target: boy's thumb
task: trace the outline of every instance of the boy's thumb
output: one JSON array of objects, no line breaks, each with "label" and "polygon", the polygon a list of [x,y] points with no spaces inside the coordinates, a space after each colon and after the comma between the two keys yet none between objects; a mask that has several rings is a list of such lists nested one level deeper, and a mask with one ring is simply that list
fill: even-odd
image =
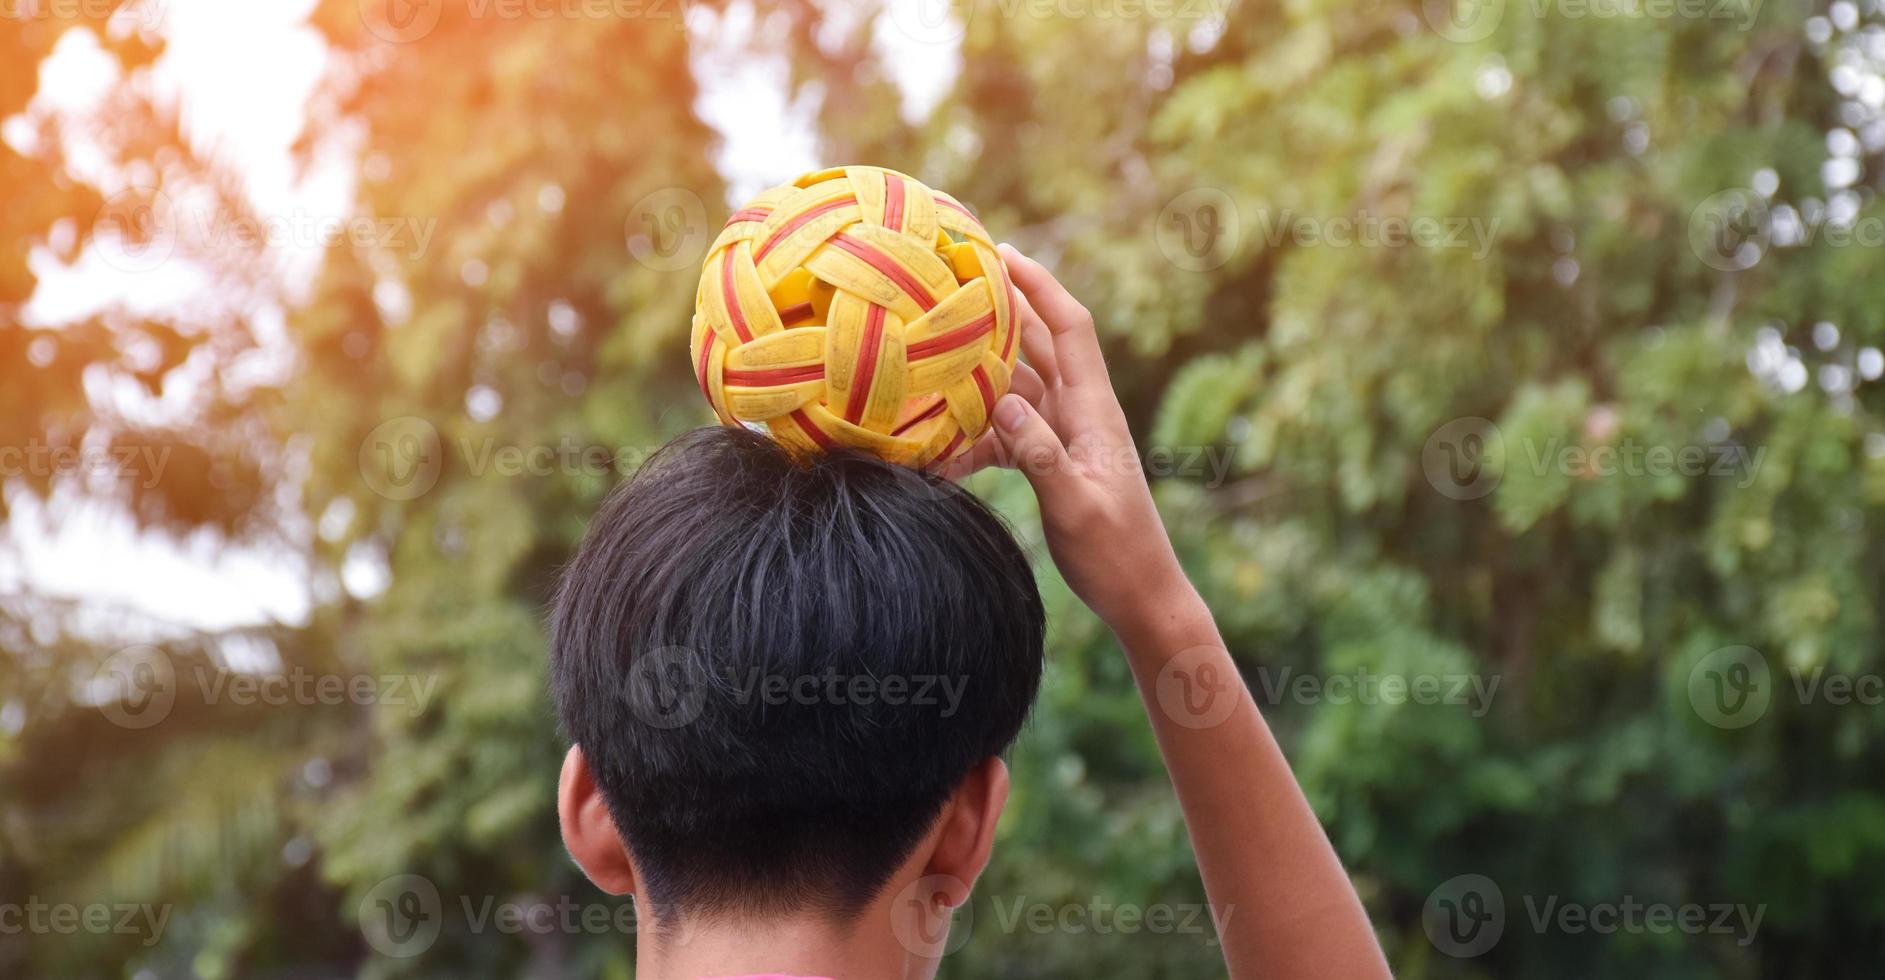
[{"label": "boy's thumb", "polygon": [[1043,417],[1020,395],[1008,393],[999,400],[994,410],[994,430],[1003,450],[1002,465],[1022,471],[1040,496],[1050,496],[1071,474],[1071,461],[1059,437]]}]

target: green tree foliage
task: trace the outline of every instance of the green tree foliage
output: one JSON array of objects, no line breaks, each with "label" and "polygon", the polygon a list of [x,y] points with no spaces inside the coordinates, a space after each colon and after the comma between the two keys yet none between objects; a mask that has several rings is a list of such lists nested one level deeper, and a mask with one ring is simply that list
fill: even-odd
[{"label": "green tree foliage", "polygon": [[[993,232],[1048,260],[1095,312],[1169,526],[1405,976],[1866,976],[1885,938],[1881,714],[1813,683],[1878,674],[1885,573],[1872,545],[1885,514],[1885,438],[1871,360],[1885,341],[1885,244],[1840,233],[1878,227],[1880,11],[1872,6],[1501,3],[957,5],[951,21],[787,0],[757,5],[753,58],[786,57],[794,95],[816,99],[823,153],[907,170],[973,204]],[[10,885],[178,904],[164,942],[18,951],[0,938],[1,963],[36,973],[265,976],[299,965],[370,976],[631,976],[632,941],[615,930],[510,933],[471,921],[487,901],[615,906],[571,868],[555,835],[552,794],[561,751],[543,691],[546,592],[597,502],[639,454],[708,417],[684,365],[697,255],[729,209],[680,16],[504,18],[467,3],[401,29],[354,0],[324,0],[311,17],[333,50],[305,146],[347,145],[358,172],[357,210],[393,232],[334,245],[291,321],[293,380],[226,412],[246,459],[271,462],[296,501],[324,601],[306,626],[267,633],[285,668],[435,683],[433,699],[245,712],[186,702],[148,737],[126,738],[39,662],[96,663],[95,648],[11,630],[6,681],[36,706],[17,735],[0,726],[0,873]],[[1126,928],[1105,907],[1202,904],[1179,813],[1116,646],[1042,559],[1052,662],[1037,714],[1013,760],[1015,795],[947,977],[1219,976],[1210,930]],[[363,941],[361,916],[400,875],[421,875],[442,894],[445,929],[423,956],[398,960]],[[31,208],[0,212],[13,239],[44,241],[54,220],[96,208],[53,158],[25,159],[0,143],[0,162]],[[1537,916],[1627,904],[1760,908],[1755,932],[1599,931]],[[1467,873],[1496,883],[1503,935],[1477,957],[1452,956],[1435,910]],[[146,519],[245,534],[288,521],[247,496],[196,489]],[[931,114],[907,121],[893,77],[928,44],[959,50],[959,72]],[[1753,717],[1709,707],[1734,646],[1757,650],[1767,704]],[[49,39],[9,33],[2,109],[23,107]],[[57,384],[83,410],[64,355],[27,371],[13,355],[1,400]],[[1011,473],[971,479],[1034,542],[1031,496]],[[0,314],[31,291],[20,256],[0,251]],[[177,670],[224,670],[208,637],[168,649]],[[753,11],[710,3],[692,11],[694,31],[717,29]],[[1393,678],[1443,703],[1368,696]],[[50,426],[39,402],[0,424]]]}]

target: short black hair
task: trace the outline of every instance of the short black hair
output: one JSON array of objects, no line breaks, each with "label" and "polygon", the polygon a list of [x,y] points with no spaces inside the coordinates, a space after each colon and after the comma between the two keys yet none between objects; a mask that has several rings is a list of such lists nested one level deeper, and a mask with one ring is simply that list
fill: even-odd
[{"label": "short black hair", "polygon": [[1042,669],[1044,611],[1030,565],[1006,524],[978,498],[946,480],[847,450],[801,456],[743,428],[715,426],[686,433],[660,449],[605,501],[564,573],[552,616],[551,685],[565,735],[581,747],[638,868],[641,897],[661,917],[814,911],[843,919],[863,910],[933,824],[945,802],[975,765],[1006,750],[1019,733],[1037,692]]}]

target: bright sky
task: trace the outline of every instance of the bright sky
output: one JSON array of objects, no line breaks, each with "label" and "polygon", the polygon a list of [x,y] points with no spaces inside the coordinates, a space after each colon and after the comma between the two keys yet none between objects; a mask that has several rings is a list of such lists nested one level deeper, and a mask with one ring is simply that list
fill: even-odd
[{"label": "bright sky", "polygon": [[[228,547],[205,536],[184,543],[137,532],[126,514],[63,494],[48,505],[22,493],[12,493],[0,560],[0,591],[27,585],[39,593],[96,600],[171,623],[214,629],[273,619],[301,622],[312,598],[306,569],[292,552]],[[173,0],[160,6],[167,51],[151,73],[158,94],[176,97],[192,142],[237,160],[256,206],[273,214],[303,208],[335,213],[345,204],[346,183],[330,175],[297,184],[288,151],[301,126],[300,108],[324,69],[324,45],[303,24],[313,0]],[[208,285],[183,262],[169,262],[147,273],[122,272],[89,250],[70,268],[43,255],[33,263],[41,284],[25,315],[30,323],[59,324],[116,304],[134,310],[162,309],[193,301]],[[72,31],[43,67],[40,107],[85,114],[115,79],[115,68],[86,31]],[[109,191],[124,177],[106,171],[84,147],[68,147],[76,153],[76,167]],[[165,406],[157,404],[139,407],[161,418]]]},{"label": "bright sky", "polygon": [[[149,4],[168,46],[153,75],[159,94],[176,98],[192,142],[236,162],[258,211],[265,215],[344,217],[352,191],[352,175],[345,166],[319,167],[298,181],[288,151],[303,125],[303,107],[325,67],[325,46],[304,21],[315,0],[164,0]],[[49,507],[20,492],[8,495],[10,517],[0,533],[0,593],[29,587],[42,594],[89,599],[178,625],[215,629],[272,620],[302,623],[316,594],[329,595],[336,583],[316,583],[300,558],[290,551],[232,548],[206,537],[182,543],[137,532],[127,517],[108,508],[61,498]],[[696,7],[687,13],[702,90],[697,109],[726,138],[717,164],[736,200],[819,164],[812,124],[815,101],[787,102],[785,60],[754,55],[755,20],[749,3],[733,3],[724,15]],[[114,267],[92,250],[68,268],[45,255],[33,263],[41,285],[25,314],[30,323],[57,325],[115,304],[139,311],[202,302],[209,284],[181,262],[168,262],[152,272],[131,274]],[[904,114],[915,120],[927,115],[953,82],[960,60],[952,44],[916,40],[880,21],[874,34],[904,95]],[[87,32],[71,31],[43,68],[40,108],[85,114],[113,81],[114,68]],[[126,182],[83,147],[68,147],[82,173],[108,191]],[[320,253],[312,247],[279,255],[287,282],[307,282]],[[350,589],[375,591],[370,568],[343,571]],[[166,405],[138,405],[136,409],[161,418]],[[268,311],[261,324],[281,323],[280,311]],[[834,3],[834,17],[858,9]]]},{"label": "bright sky", "polygon": [[[159,95],[176,99],[194,144],[234,162],[262,215],[316,220],[346,216],[352,191],[352,169],[342,161],[297,177],[288,150],[304,124],[303,107],[326,65],[326,49],[304,22],[316,0],[147,0],[127,22],[161,31],[168,46],[151,79]],[[317,582],[294,551],[233,548],[206,538],[181,543],[137,533],[125,515],[63,497],[48,506],[17,492],[8,495],[10,518],[0,530],[0,594],[29,588],[46,594],[87,599],[181,626],[219,628],[270,620],[301,622],[315,599],[344,585],[357,594],[371,594],[383,585],[370,560],[348,564],[339,582]],[[686,14],[701,92],[696,110],[725,137],[716,165],[729,182],[729,206],[778,181],[821,165],[812,122],[820,92],[815,84],[796,102],[785,98],[786,61],[762,52],[776,26],[757,21],[750,2],[735,0],[722,13],[690,4]],[[170,261],[150,273],[126,274],[91,250],[69,268],[42,254],[33,261],[41,286],[26,312],[28,322],[55,326],[111,305],[151,311],[212,302],[219,297],[184,262]],[[959,24],[934,19],[935,3],[898,0],[870,26],[886,67],[903,94],[903,114],[914,123],[928,116],[960,73]],[[39,110],[87,114],[113,82],[114,66],[86,31],[72,31],[43,67]],[[1828,135],[1835,157],[1885,143],[1885,82],[1874,68],[1885,59],[1885,43],[1845,51],[1829,77],[1834,89],[1870,108],[1870,115]],[[148,419],[188,410],[187,382],[159,403],[98,384],[90,394]],[[127,182],[94,149],[66,146],[76,170],[109,192]],[[1848,0],[1834,0],[1828,15],[1808,21],[1808,36],[1818,43],[1858,24],[1858,8]],[[310,282],[321,252],[312,244],[275,250],[285,282]],[[262,370],[283,370],[289,362],[282,309],[253,310],[263,340],[284,353]],[[847,35],[876,7],[853,0],[824,0],[831,34]],[[0,123],[0,137],[18,143],[21,128]]]}]

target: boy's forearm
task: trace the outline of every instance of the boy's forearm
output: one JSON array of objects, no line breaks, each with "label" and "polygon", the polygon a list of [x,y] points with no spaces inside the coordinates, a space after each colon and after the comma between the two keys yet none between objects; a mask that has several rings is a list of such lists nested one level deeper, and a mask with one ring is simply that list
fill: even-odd
[{"label": "boy's forearm", "polygon": [[1113,627],[1125,648],[1176,791],[1233,977],[1387,977],[1389,971],[1357,895],[1224,645],[1209,610],[1180,573],[1175,580],[1156,584]]},{"label": "boy's forearm", "polygon": [[1138,458],[1127,422],[1110,382],[1090,313],[1039,264],[1004,245],[1001,253],[1016,286],[1023,352],[1036,370],[1037,404],[1014,394],[1003,397],[993,413],[999,450],[1027,476],[1040,501],[1046,543],[1070,587],[1120,636],[1180,801],[1233,977],[1386,977],[1387,967],[1358,898],[1224,646],[1208,609],[1182,573],[1140,468],[1117,463]]}]

